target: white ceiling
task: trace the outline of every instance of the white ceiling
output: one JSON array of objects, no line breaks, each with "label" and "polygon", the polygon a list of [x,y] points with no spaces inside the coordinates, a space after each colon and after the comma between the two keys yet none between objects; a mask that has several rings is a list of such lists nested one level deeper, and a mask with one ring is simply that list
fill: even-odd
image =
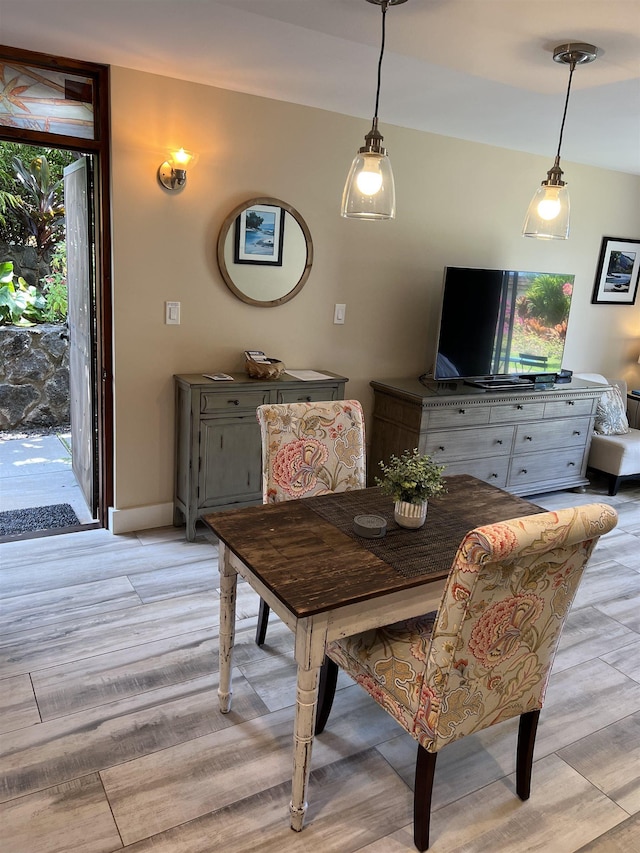
[{"label": "white ceiling", "polygon": [[[595,62],[575,69],[562,149],[562,159],[640,175],[640,0],[410,0],[388,10],[380,105],[380,128],[393,158],[393,127],[397,125],[548,156],[550,167],[556,150],[569,69],[551,60],[555,45],[579,40],[597,45],[603,52]],[[362,117],[364,135],[372,118],[382,17],[379,7],[362,0],[0,0],[0,41],[5,44],[97,62],[122,66]]]}]

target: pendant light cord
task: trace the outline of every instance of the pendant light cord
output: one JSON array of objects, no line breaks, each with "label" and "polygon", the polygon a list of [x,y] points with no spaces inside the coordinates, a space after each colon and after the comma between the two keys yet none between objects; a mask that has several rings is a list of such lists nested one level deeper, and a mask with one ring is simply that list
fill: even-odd
[{"label": "pendant light cord", "polygon": [[556,162],[559,162],[564,128],[567,112],[573,74],[577,63],[573,60],[570,64],[570,72],[562,120],[561,124],[559,140],[556,158]]},{"label": "pendant light cord", "polygon": [[385,46],[386,15],[388,4],[388,0],[386,0],[381,4],[382,18],[382,27],[381,48],[378,62],[377,79],[377,84],[374,117],[374,123],[376,123],[378,118],[379,99],[381,83],[381,69]]}]

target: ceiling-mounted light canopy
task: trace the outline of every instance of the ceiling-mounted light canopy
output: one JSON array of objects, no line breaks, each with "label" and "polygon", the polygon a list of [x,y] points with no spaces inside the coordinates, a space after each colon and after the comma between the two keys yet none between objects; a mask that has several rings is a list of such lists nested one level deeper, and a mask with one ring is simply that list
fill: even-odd
[{"label": "ceiling-mounted light canopy", "polygon": [[168,157],[160,166],[158,170],[158,178],[161,184],[167,189],[173,191],[182,189],[186,183],[187,177],[187,171],[195,165],[199,156],[191,151],[181,148],[178,150],[169,150]]},{"label": "ceiling-mounted light canopy", "polygon": [[563,172],[560,166],[560,153],[573,73],[577,64],[584,64],[594,61],[598,55],[599,49],[593,45],[584,43],[569,43],[555,47],[553,57],[554,61],[569,64],[570,71],[557,152],[554,164],[547,174],[547,178],[536,192],[528,208],[523,228],[523,236],[545,239],[567,239],[569,234],[569,223],[570,207],[569,196],[566,184],[562,179]]},{"label": "ceiling-mounted light canopy", "polygon": [[365,135],[365,145],[360,148],[353,162],[343,191],[341,213],[342,217],[375,220],[395,218],[395,189],[392,168],[387,152],[383,145],[383,138],[378,129],[378,111],[382,61],[384,53],[386,12],[388,7],[406,2],[406,0],[366,0],[380,6],[382,13],[382,33],[380,54],[378,64],[377,85],[374,115],[371,130]]}]

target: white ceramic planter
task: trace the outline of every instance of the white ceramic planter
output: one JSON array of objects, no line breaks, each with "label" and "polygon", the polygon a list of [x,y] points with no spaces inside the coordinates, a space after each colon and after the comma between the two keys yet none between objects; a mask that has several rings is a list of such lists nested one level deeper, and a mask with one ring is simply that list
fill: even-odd
[{"label": "white ceramic planter", "polygon": [[426,518],[428,501],[419,504],[415,504],[402,501],[396,501],[394,505],[394,519],[399,525],[408,529],[416,529],[424,525]]}]

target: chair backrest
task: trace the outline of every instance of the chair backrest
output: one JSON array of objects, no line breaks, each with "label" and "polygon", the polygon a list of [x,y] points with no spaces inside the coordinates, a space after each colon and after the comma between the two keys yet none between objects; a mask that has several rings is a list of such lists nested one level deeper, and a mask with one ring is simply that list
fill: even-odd
[{"label": "chair backrest", "polygon": [[531,367],[547,369],[548,356],[542,356],[526,353],[519,353],[519,362],[522,368],[526,367],[533,368]]},{"label": "chair backrest", "polygon": [[609,532],[617,522],[617,512],[608,505],[598,503],[543,513],[476,528],[466,535],[458,550],[449,575],[428,648],[419,709],[414,722],[416,734],[425,748],[432,752],[461,737],[507,719],[541,708],[562,628],[586,564],[599,536]]},{"label": "chair backrest", "polygon": [[360,403],[354,400],[339,401],[262,405],[257,408],[257,417],[261,429],[262,445],[263,503],[272,503],[304,497],[365,488],[366,475],[364,417]]}]

